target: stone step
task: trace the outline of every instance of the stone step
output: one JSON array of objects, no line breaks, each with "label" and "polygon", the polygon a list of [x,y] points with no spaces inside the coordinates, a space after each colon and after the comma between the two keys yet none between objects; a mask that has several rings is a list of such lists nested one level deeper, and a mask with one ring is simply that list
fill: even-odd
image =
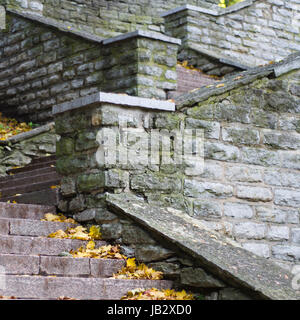
[{"label": "stone step", "polygon": [[8,179],[2,179],[4,180],[0,182],[0,191],[10,188],[20,187],[23,186],[27,186],[35,183],[39,183],[42,181],[60,181],[60,177],[56,172],[55,170],[48,170],[48,172],[44,173],[38,172],[37,175],[35,171],[31,172],[28,172],[25,177],[20,177],[19,174],[15,175],[16,176],[11,176],[10,175]]},{"label": "stone step", "polygon": [[44,205],[48,205],[57,206],[59,201],[59,194],[58,189],[50,189],[49,187],[46,189],[22,194],[19,196],[12,196],[1,198],[0,197],[0,202],[15,201],[20,204],[31,204]]},{"label": "stone step", "polygon": [[13,275],[7,275],[5,278],[6,289],[0,288],[0,295],[5,296],[14,296],[20,298],[29,298],[56,299],[61,296],[78,299],[87,300],[118,300],[129,291],[138,288],[150,289],[151,288],[166,289],[172,287],[172,282],[164,280],[125,280],[113,279],[91,278],[69,277],[53,277]]},{"label": "stone step", "polygon": [[18,194],[22,195],[23,194],[41,190],[44,190],[48,188],[51,189],[51,185],[52,186],[60,184],[60,180],[59,178],[56,178],[45,181],[41,180],[38,182],[30,184],[23,185],[5,188],[1,189],[1,198],[6,198],[10,196],[14,196]]},{"label": "stone step", "polygon": [[[4,254],[12,254],[35,255],[58,255],[63,252],[68,252],[71,250],[76,250],[81,246],[85,246],[89,242],[87,241],[68,239],[61,239],[42,237],[16,236],[8,235],[0,235],[0,252]],[[97,247],[106,245],[107,243],[103,241],[95,241]]]},{"label": "stone step", "polygon": [[30,236],[47,236],[52,233],[60,229],[65,230],[70,227],[76,227],[76,225],[71,223],[51,222],[35,220],[23,219],[14,219],[0,218],[0,235],[7,235]]},{"label": "stone step", "polygon": [[56,172],[56,168],[54,167],[44,167],[46,168],[41,168],[26,172],[19,173],[15,174],[12,174],[8,176],[6,176],[1,179],[0,186],[1,186],[6,183],[6,182],[25,178],[39,176],[44,174]]},{"label": "stone step", "polygon": [[39,220],[44,217],[45,213],[56,213],[56,209],[55,206],[43,205],[24,204],[20,204],[4,203],[0,202],[0,217],[3,218],[29,219]]},{"label": "stone step", "polygon": [[53,160],[52,158],[44,161],[41,161],[36,163],[32,162],[32,163],[26,166],[9,170],[8,173],[9,175],[10,173],[14,174],[26,172],[42,168],[51,168],[51,167],[56,165],[56,160]]},{"label": "stone step", "polygon": [[41,275],[45,276],[47,275],[85,277],[104,278],[112,277],[114,273],[117,273],[125,264],[125,260],[109,259],[99,259],[81,258],[65,257],[49,256],[4,254],[0,254],[0,265],[5,268],[5,274],[26,275]]}]

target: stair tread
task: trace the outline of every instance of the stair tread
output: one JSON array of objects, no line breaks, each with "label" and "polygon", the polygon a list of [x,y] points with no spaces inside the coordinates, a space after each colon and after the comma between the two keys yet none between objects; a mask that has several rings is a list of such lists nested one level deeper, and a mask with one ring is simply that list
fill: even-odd
[{"label": "stair tread", "polygon": [[33,203],[39,205],[50,205],[55,206],[58,204],[58,200],[59,196],[58,189],[50,189],[48,185],[47,189],[43,189],[38,191],[33,191],[16,196],[14,195],[1,198],[0,199],[0,203],[5,203],[8,201],[15,201],[19,204],[31,204]]},{"label": "stair tread", "polygon": [[60,183],[60,179],[56,178],[57,179],[52,179],[45,181],[38,182],[30,184],[19,185],[19,186],[5,188],[1,189],[1,193],[2,197],[6,197],[12,195],[26,193],[34,191],[37,191],[43,189],[48,186],[56,185]]},{"label": "stair tread", "polygon": [[53,298],[55,299],[62,296],[78,299],[100,300],[119,300],[129,291],[138,288],[142,288],[149,289],[155,287],[159,289],[166,289],[172,287],[172,282],[167,280],[124,280],[109,278],[92,278],[70,277],[33,276],[15,275],[6,275],[6,289],[0,289],[0,295],[5,296],[13,296],[25,298],[35,298],[35,297],[48,299]]},{"label": "stair tread", "polygon": [[17,179],[21,179],[29,177],[33,177],[50,173],[56,172],[56,167],[47,167],[49,166],[41,168],[36,169],[26,172],[19,173],[13,174],[6,176],[1,179],[1,183],[5,181],[9,181]]},{"label": "stair tread", "polygon": [[[6,218],[0,217],[0,234],[5,235],[9,235],[32,236],[30,237],[39,236],[47,236],[52,233],[60,229],[65,230],[70,227],[76,227],[76,224],[69,223],[55,222],[43,221],[31,219]],[[5,228],[6,225],[6,230]]]},{"label": "stair tread", "polygon": [[32,163],[26,166],[17,168],[10,169],[8,172],[8,174],[12,173],[15,174],[30,171],[35,170],[41,168],[51,167],[51,166],[56,164],[56,161],[54,160],[49,160],[48,162],[44,162],[32,164]]},{"label": "stair tread", "polygon": [[[50,255],[58,255],[62,252],[79,249],[79,247],[84,246],[88,243],[88,241],[73,239],[62,239],[42,237],[21,236],[15,235],[0,235],[0,252],[8,254],[24,254],[35,255],[39,254]],[[98,240],[95,243],[97,247],[100,246],[107,245],[107,242]]]},{"label": "stair tread", "polygon": [[115,259],[103,259],[81,258],[65,257],[55,256],[35,255],[13,254],[0,254],[0,265],[4,266],[6,274],[25,275],[41,275],[45,276],[50,275],[65,276],[88,277],[103,278],[112,277],[114,273],[117,273],[125,264],[125,260]]},{"label": "stair tread", "polygon": [[24,218],[39,219],[43,217],[45,213],[56,213],[56,209],[55,206],[46,205],[30,204],[15,204],[3,202],[0,202],[0,217],[3,218],[19,218],[23,219]]}]

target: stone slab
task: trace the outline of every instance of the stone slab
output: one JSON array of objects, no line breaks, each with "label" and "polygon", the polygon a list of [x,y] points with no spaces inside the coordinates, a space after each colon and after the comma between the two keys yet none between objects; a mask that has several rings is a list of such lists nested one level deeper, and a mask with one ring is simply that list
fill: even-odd
[{"label": "stone slab", "polygon": [[39,220],[44,217],[45,213],[56,213],[56,208],[53,206],[46,206],[27,204],[21,204],[1,203],[0,201],[0,217],[3,218],[9,218],[30,219]]},{"label": "stone slab", "polygon": [[22,276],[8,275],[6,278],[6,289],[0,289],[0,295],[7,296],[13,296],[23,298],[56,299],[62,296],[72,298],[86,300],[118,300],[129,291],[138,288],[150,289],[154,287],[160,289],[172,288],[172,282],[164,280],[130,280],[108,279],[83,278],[73,277],[49,277],[27,276]]},{"label": "stone slab", "polygon": [[[69,223],[52,222],[24,219],[9,219],[10,223],[10,235],[29,236],[48,236],[49,234],[54,232],[60,229],[65,230],[70,227],[76,227],[76,225]],[[3,219],[0,218],[0,226]]]},{"label": "stone slab", "polygon": [[39,274],[39,256],[35,255],[28,255],[4,254],[0,254],[0,265],[5,267],[5,272],[7,275],[9,274],[24,275],[22,274],[31,275],[35,275]]},{"label": "stone slab", "polygon": [[5,202],[10,201],[16,201],[17,203],[28,204],[32,204],[32,203],[40,205],[53,205],[57,206],[59,201],[59,193],[58,189],[50,189],[49,187],[46,189],[22,194],[21,196],[9,196],[6,198],[1,198],[1,201]]},{"label": "stone slab", "polygon": [[55,123],[53,122],[47,124],[31,130],[26,132],[15,135],[5,140],[1,140],[0,143],[0,145],[5,145],[11,143],[15,143],[28,139],[32,138],[42,133],[47,132],[53,129],[54,129]]},{"label": "stone slab", "polygon": [[[85,245],[89,242],[87,241],[68,239],[62,239],[37,237],[21,236],[8,236],[2,235],[0,238],[0,253],[11,254],[38,255],[58,255],[64,252],[68,252],[71,250],[75,250],[82,246],[87,246]],[[106,242],[102,241],[95,241],[97,247],[100,246],[106,245]]]},{"label": "stone slab", "polygon": [[112,277],[114,273],[117,273],[124,265],[125,267],[125,262],[124,260],[102,259],[101,260],[97,259],[89,259],[90,261],[90,268],[91,276],[96,277],[102,277],[106,278],[108,277]]},{"label": "stone slab", "polygon": [[176,38],[170,37],[158,32],[151,31],[145,30],[138,30],[131,32],[103,40],[103,45],[107,45],[113,43],[129,39],[137,37],[144,37],[165,42],[174,44],[181,45],[181,40]]},{"label": "stone slab", "polygon": [[42,275],[48,275],[71,276],[86,276],[86,277],[90,275],[90,270],[89,259],[81,258],[82,259],[77,259],[69,257],[63,257],[45,256],[41,256],[40,267],[40,271]]},{"label": "stone slab", "polygon": [[200,221],[195,219],[180,211],[170,208],[162,208],[149,205],[141,201],[134,201],[125,194],[117,195],[107,194],[107,202],[109,207],[113,212],[125,215],[130,218],[149,231],[161,237],[174,246],[183,251],[201,264],[204,269],[228,284],[245,290],[249,294],[258,299],[283,300],[300,300],[300,293],[292,289],[291,284],[293,275],[264,258],[259,257],[241,248],[239,244],[231,240],[216,232],[211,231]]},{"label": "stone slab", "polygon": [[284,64],[279,65],[274,68],[275,76],[278,77],[291,71],[295,70],[300,69],[300,57],[298,57],[294,60],[290,61]]},{"label": "stone slab", "polygon": [[99,92],[91,95],[58,105],[54,106],[52,111],[54,116],[62,113],[85,107],[89,107],[95,105],[103,103],[110,103],[114,105],[130,107],[134,108],[138,108],[153,109],[167,111],[175,111],[175,105],[173,102],[160,100],[137,97],[131,96],[124,94],[107,93],[103,92]]},{"label": "stone slab", "polygon": [[0,219],[0,235],[8,235],[9,233],[9,219],[1,218]]}]

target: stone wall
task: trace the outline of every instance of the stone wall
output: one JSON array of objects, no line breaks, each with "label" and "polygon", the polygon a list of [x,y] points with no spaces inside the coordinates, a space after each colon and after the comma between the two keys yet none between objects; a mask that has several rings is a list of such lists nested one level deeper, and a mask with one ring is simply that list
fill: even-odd
[{"label": "stone wall", "polygon": [[[205,172],[197,177],[184,177],[182,187],[184,198],[191,205],[190,214],[195,217],[206,220],[209,226],[226,234],[237,240],[247,249],[266,258],[273,258],[287,262],[298,263],[300,258],[299,225],[300,174],[299,169],[300,132],[299,121],[299,72],[279,79],[261,79],[218,96],[200,102],[183,109],[184,120],[180,120],[187,128],[205,128]],[[166,120],[171,126],[179,124],[175,115],[171,121]]]},{"label": "stone wall", "polygon": [[71,29],[64,28],[65,32],[59,31],[65,26],[57,25],[53,26],[42,18],[35,21],[35,17],[25,18],[17,14],[10,13],[7,18],[8,24],[6,32],[0,32],[0,110],[5,113],[13,113],[23,120],[28,120],[38,123],[49,121],[52,117],[52,105],[75,99],[101,90],[105,91],[125,93],[132,95],[151,97],[166,99],[168,90],[176,90],[176,68],[178,41],[158,33],[137,31],[120,38],[102,40],[96,37],[75,34]]},{"label": "stone wall", "polygon": [[51,155],[55,155],[56,151],[56,139],[58,138],[55,132],[54,123],[50,123],[22,134],[16,135],[12,137],[5,141],[0,141],[0,177],[6,176],[8,170],[17,167],[21,167],[27,165],[31,163],[33,159],[41,157],[46,157]]},{"label": "stone wall", "polygon": [[[75,28],[96,34],[105,38],[111,37],[123,33],[134,31],[138,29],[148,29],[158,31],[163,31],[163,19],[159,16],[162,12],[188,3],[196,5],[204,1],[193,0],[151,1],[135,1],[131,0],[123,1],[106,1],[102,0],[94,1],[88,1],[50,0],[7,0],[8,6],[20,10],[40,14],[46,17],[52,18],[63,23],[67,23]],[[218,0],[210,0],[210,2],[215,2]]]},{"label": "stone wall", "polygon": [[100,225],[103,239],[120,244],[122,253],[129,257],[135,257],[139,261],[164,273],[165,278],[174,280],[176,285],[180,287],[189,288],[206,299],[249,299],[248,293],[241,292],[239,288],[225,283],[201,267],[198,262],[184,253],[169,247],[160,239],[155,238],[152,234],[141,228],[133,221],[108,209],[106,201],[105,191],[122,194],[125,190],[135,201],[141,201],[144,197],[134,195],[130,190],[130,183],[134,176],[142,178],[141,172],[148,169],[148,165],[136,167],[129,163],[120,168],[103,163],[97,159],[97,153],[102,153],[103,149],[99,148],[99,144],[96,140],[100,130],[104,128],[118,128],[119,120],[128,122],[129,128],[138,130],[152,127],[154,116],[162,110],[174,110],[174,103],[137,98],[135,101],[132,97],[121,97],[117,95],[100,93],[74,102],[72,105],[68,103],[54,107],[56,131],[60,136],[57,146],[57,170],[63,177],[61,183],[61,193],[63,200],[60,201],[59,209],[82,223],[95,223]]},{"label": "stone wall", "polygon": [[227,59],[247,66],[252,67],[283,59],[290,54],[296,51],[300,50],[300,41],[299,34],[300,30],[299,17],[299,13],[300,9],[298,1],[292,0],[272,1],[274,0],[254,1],[247,0],[226,9],[211,6],[209,10],[202,6],[197,7],[187,6],[178,9],[165,14],[166,26],[166,31],[168,34],[183,40],[184,47],[195,49],[204,55]]},{"label": "stone wall", "polygon": [[[299,71],[280,78],[270,79],[260,74],[260,79],[255,80],[246,74],[242,74],[225,82],[214,86],[215,90],[222,89],[224,93],[215,96],[212,94],[198,102],[194,100],[176,112],[160,112],[153,110],[132,110],[125,106],[102,104],[92,114],[89,108],[79,114],[70,111],[60,114],[56,119],[56,130],[62,137],[57,148],[59,157],[57,166],[59,173],[65,176],[62,183],[62,192],[65,198],[60,207],[67,212],[79,213],[93,208],[98,201],[103,204],[103,192],[130,192],[145,198],[152,205],[169,206],[182,210],[197,219],[203,220],[207,227],[220,232],[238,241],[245,248],[261,256],[279,261],[287,267],[299,261],[299,180],[299,148],[300,144],[299,115]],[[119,119],[126,122],[133,129],[140,129],[139,134],[147,133],[151,129],[165,130],[184,129],[204,129],[204,172],[200,172],[187,155],[181,164],[125,163],[108,164],[97,161],[97,151],[99,145],[96,141],[97,133],[102,126],[118,130]],[[148,155],[148,144],[136,145],[136,159],[144,154]],[[113,233],[119,230],[112,226]],[[185,99],[189,102],[189,94]]]}]

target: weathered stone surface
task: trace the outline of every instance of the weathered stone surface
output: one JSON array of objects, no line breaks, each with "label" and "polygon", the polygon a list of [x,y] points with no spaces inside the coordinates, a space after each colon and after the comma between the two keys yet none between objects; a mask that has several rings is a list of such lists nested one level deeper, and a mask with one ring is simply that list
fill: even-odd
[{"label": "weathered stone surface", "polygon": [[245,186],[238,186],[237,189],[237,197],[241,199],[247,199],[251,201],[260,201],[267,202],[272,200],[273,199],[273,195],[272,194],[271,189],[261,187]]},{"label": "weathered stone surface", "polygon": [[169,250],[157,245],[139,245],[135,248],[135,252],[136,258],[139,261],[145,262],[145,263],[163,260],[168,258],[172,256],[174,253],[170,250]]},{"label": "weathered stone surface", "polygon": [[281,226],[270,226],[267,232],[267,239],[271,240],[281,240],[279,241],[289,240],[289,234],[290,232],[289,227]]},{"label": "weathered stone surface", "polygon": [[[230,241],[219,234],[215,234],[212,238],[212,232],[208,231],[200,222],[192,218],[177,210],[169,208],[164,209],[137,202],[126,200],[126,195],[107,195],[108,204],[111,209],[126,215],[152,232],[158,234],[166,239],[166,245],[169,242],[176,246],[205,266],[205,270],[210,272],[226,283],[231,282],[238,283],[241,288],[245,288],[260,298],[275,299],[299,299],[296,292],[291,289],[290,282],[291,274],[263,258],[251,254]],[[226,242],[226,246],[221,244]]]},{"label": "weathered stone surface", "polygon": [[228,202],[224,204],[224,215],[230,217],[239,218],[244,219],[242,218],[247,218],[249,219],[253,217],[254,216],[254,212],[250,205],[238,203],[232,203]]},{"label": "weathered stone surface", "polygon": [[181,189],[181,181],[175,177],[169,177],[165,175],[156,175],[152,173],[148,172],[150,173],[134,175],[131,180],[131,189],[139,191],[137,190],[145,191],[149,190],[164,191],[180,191]]},{"label": "weathered stone surface", "polygon": [[237,144],[255,145],[259,144],[260,138],[259,132],[260,131],[247,128],[246,128],[226,127],[228,128],[223,128],[222,135],[224,141],[226,141]]},{"label": "weathered stone surface", "polygon": [[270,256],[270,249],[268,245],[266,244],[254,242],[250,242],[246,243],[243,243],[243,247],[247,250],[251,252],[252,252],[257,255],[265,258],[269,258]]},{"label": "weathered stone surface", "polygon": [[240,222],[242,223],[237,223],[234,227],[234,233],[236,237],[241,238],[251,239],[255,239],[259,240],[264,238],[266,233],[266,227],[264,224],[260,224],[253,222]]},{"label": "weathered stone surface", "polygon": [[249,297],[244,294],[239,290],[234,288],[224,288],[219,291],[219,300],[232,300],[236,301],[241,300],[249,300]]},{"label": "weathered stone surface", "polygon": [[275,189],[274,196],[274,200],[275,204],[280,205],[285,205],[293,207],[299,208],[300,204],[300,191],[296,190],[282,189]]},{"label": "weathered stone surface", "polygon": [[235,165],[237,166],[227,166],[225,170],[225,175],[228,181],[251,182],[250,183],[262,182],[263,180],[262,172],[260,169],[244,166],[239,166]]},{"label": "weathered stone surface", "polygon": [[177,263],[167,262],[152,262],[154,263],[149,263],[148,266],[153,269],[158,271],[163,272],[164,276],[168,278],[174,277],[178,277],[180,273],[180,267]]},{"label": "weathered stone surface", "polygon": [[182,269],[180,276],[181,276],[181,280],[182,284],[190,286],[206,288],[221,288],[225,286],[225,284],[221,281],[207,274],[203,269],[199,268],[195,269],[196,268],[184,268],[186,269]]},{"label": "weathered stone surface", "polygon": [[233,193],[233,188],[232,186],[219,183],[205,182],[195,180],[185,179],[184,188],[184,193],[186,196],[193,197],[224,198],[231,197]]},{"label": "weathered stone surface", "polygon": [[99,173],[90,174],[80,175],[77,180],[77,186],[79,191],[84,192],[88,192],[99,189],[105,187],[105,176],[103,172],[97,172]]},{"label": "weathered stone surface", "polygon": [[149,234],[144,231],[140,228],[137,227],[133,225],[125,225],[123,226],[122,235],[122,242],[125,244],[153,244],[157,243],[149,236]]},{"label": "weathered stone surface", "polygon": [[287,261],[300,261],[300,247],[298,246],[292,246],[284,244],[285,245],[276,245],[272,247],[272,252],[275,258]]},{"label": "weathered stone surface", "polygon": [[207,217],[212,218],[220,218],[222,215],[222,205],[217,202],[213,202],[212,200],[208,201],[204,200],[195,200],[193,204],[194,209],[193,214],[194,218],[199,217],[199,219]]},{"label": "weathered stone surface", "polygon": [[102,238],[106,240],[115,240],[120,238],[122,234],[122,225],[117,223],[104,223],[106,224],[101,224],[101,230]]}]

